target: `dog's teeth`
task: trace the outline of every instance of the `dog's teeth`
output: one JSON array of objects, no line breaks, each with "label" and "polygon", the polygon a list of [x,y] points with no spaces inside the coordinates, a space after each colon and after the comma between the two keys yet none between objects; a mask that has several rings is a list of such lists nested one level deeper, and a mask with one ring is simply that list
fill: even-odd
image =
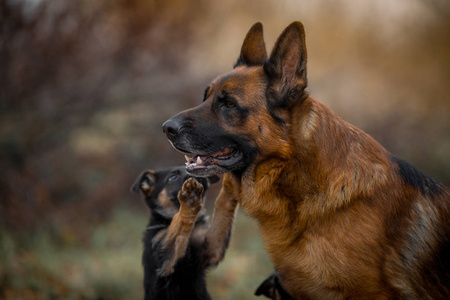
[{"label": "dog's teeth", "polygon": [[202,159],[198,156],[196,162],[197,164],[201,164],[202,163]]},{"label": "dog's teeth", "polygon": [[185,154],[185,158],[188,163],[190,160],[190,158],[186,155]]}]

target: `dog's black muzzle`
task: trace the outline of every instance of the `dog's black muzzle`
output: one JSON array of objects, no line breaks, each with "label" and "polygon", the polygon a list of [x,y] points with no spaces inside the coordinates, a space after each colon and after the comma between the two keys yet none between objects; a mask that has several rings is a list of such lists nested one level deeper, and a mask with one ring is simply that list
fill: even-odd
[{"label": "dog's black muzzle", "polygon": [[179,135],[184,128],[191,127],[191,122],[190,122],[183,116],[179,114],[175,116],[166,121],[162,126],[163,131],[166,135],[169,140],[172,141]]}]

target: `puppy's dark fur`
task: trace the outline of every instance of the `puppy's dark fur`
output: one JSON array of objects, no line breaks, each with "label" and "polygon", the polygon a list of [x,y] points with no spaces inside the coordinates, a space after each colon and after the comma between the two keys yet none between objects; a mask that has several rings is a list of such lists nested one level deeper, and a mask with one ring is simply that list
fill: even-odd
[{"label": "puppy's dark fur", "polygon": [[150,209],[151,219],[144,236],[144,247],[143,258],[145,299],[211,299],[206,289],[205,270],[222,260],[228,245],[232,223],[236,209],[236,201],[224,198],[219,196],[216,202],[213,220],[209,226],[203,208],[204,193],[209,186],[220,179],[216,176],[195,179],[187,174],[184,167],[175,167],[156,172],[150,170],[143,172],[136,180],[132,187],[133,192],[141,191],[144,195],[146,203]]}]

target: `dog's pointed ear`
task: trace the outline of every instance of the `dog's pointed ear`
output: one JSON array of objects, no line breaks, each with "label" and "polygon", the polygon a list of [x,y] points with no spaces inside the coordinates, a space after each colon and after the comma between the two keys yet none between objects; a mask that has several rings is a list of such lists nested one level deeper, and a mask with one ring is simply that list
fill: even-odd
[{"label": "dog's pointed ear", "polygon": [[288,107],[294,99],[298,98],[304,91],[307,85],[307,71],[306,67],[307,61],[307,53],[305,39],[305,33],[303,24],[297,21],[290,24],[282,33],[278,39],[268,60],[264,65],[264,70],[270,81],[268,95],[273,106],[280,107]]},{"label": "dog's pointed ear", "polygon": [[133,184],[131,188],[131,191],[137,193],[141,190],[146,196],[150,196],[152,193],[154,189],[156,181],[156,175],[154,171],[152,170],[146,170],[140,174]]},{"label": "dog's pointed ear", "polygon": [[235,68],[242,65],[249,66],[262,66],[267,59],[267,54],[263,36],[263,25],[259,22],[253,25],[248,32],[245,38],[241,48],[241,52],[239,57],[234,67]]}]

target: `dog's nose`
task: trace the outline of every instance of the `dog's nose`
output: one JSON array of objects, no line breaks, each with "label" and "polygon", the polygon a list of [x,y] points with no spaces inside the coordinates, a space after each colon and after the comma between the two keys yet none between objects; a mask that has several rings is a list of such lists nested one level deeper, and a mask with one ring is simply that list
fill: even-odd
[{"label": "dog's nose", "polygon": [[180,131],[182,127],[182,122],[178,121],[180,120],[174,119],[173,118],[168,120],[162,125],[163,131],[169,138],[172,137],[176,136]]}]

